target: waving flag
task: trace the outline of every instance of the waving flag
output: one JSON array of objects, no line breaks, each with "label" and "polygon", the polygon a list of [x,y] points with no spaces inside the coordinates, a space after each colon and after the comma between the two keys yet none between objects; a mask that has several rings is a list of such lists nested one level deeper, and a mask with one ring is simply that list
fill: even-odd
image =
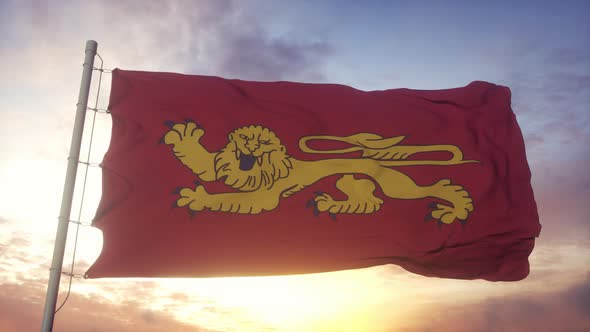
[{"label": "waving flag", "polygon": [[93,224],[103,232],[104,243],[101,255],[87,273],[88,277],[199,277],[273,275],[311,273],[396,264],[412,272],[428,276],[509,281],[525,278],[529,271],[528,258],[540,229],[521,132],[510,107],[510,89],[484,82],[474,82],[463,88],[434,91],[402,89],[364,92],[343,85],[282,82],[252,82],[203,76],[114,70],[110,103],[113,125],[111,144],[103,160],[103,195]]}]

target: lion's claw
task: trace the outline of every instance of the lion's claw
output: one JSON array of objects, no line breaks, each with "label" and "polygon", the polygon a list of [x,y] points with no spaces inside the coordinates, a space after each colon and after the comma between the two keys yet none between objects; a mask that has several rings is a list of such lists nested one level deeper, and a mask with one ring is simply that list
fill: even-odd
[{"label": "lion's claw", "polygon": [[318,208],[317,209],[317,204],[314,204],[313,209],[313,215],[317,217],[318,215],[319,217],[319,212],[320,212]]},{"label": "lion's claw", "polygon": [[320,211],[319,210],[317,206],[317,202],[313,199],[309,199],[306,204],[306,208],[312,208],[314,217],[315,216],[318,216]]},{"label": "lion's claw", "polygon": [[164,144],[174,145],[174,152],[189,150],[199,146],[199,139],[204,135],[205,131],[194,122],[189,122],[185,123],[183,122],[175,123],[171,121],[166,121],[164,124],[169,127],[169,131],[164,136]]}]

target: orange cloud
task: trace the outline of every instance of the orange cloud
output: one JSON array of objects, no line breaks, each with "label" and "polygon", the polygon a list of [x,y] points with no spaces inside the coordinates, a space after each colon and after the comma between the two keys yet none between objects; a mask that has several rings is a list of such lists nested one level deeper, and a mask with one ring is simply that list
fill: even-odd
[{"label": "orange cloud", "polygon": [[[188,325],[175,320],[169,313],[144,310],[139,303],[132,301],[116,304],[109,303],[100,298],[87,297],[73,293],[65,306],[56,316],[54,327],[55,331],[70,332],[86,331],[99,332],[137,331],[148,332],[164,331],[193,332],[204,332],[211,331],[195,326]],[[30,285],[20,285],[11,283],[0,285],[0,332],[19,331],[38,331],[41,326],[45,289],[38,284]]]},{"label": "orange cloud", "polygon": [[499,331],[510,332],[533,331],[547,332],[552,331],[590,331],[590,278],[563,291],[540,294],[529,294],[513,295],[483,299],[479,302],[452,304],[452,299],[435,305],[430,308],[423,308],[413,319],[413,324],[403,331],[409,332],[420,331],[457,332],[466,331]]}]

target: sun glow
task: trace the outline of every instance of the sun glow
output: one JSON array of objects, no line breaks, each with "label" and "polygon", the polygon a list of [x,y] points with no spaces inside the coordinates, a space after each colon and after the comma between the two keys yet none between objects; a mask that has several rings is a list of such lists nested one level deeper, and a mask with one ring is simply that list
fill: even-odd
[{"label": "sun glow", "polygon": [[[202,324],[204,317],[195,310],[203,311],[204,307],[198,305],[206,298],[213,302],[218,310],[230,312],[241,317],[245,320],[271,327],[280,327],[281,331],[372,331],[372,309],[376,309],[387,297],[389,302],[397,297],[389,295],[384,296],[383,289],[378,286],[381,284],[380,277],[368,270],[360,270],[297,276],[234,278],[221,278],[194,280],[187,279],[163,281],[165,285],[180,289],[189,296],[193,295],[201,299],[193,305],[184,306],[174,313],[178,319],[195,324]],[[233,328],[226,326],[217,326],[221,328]],[[396,318],[390,317],[389,323]]]}]

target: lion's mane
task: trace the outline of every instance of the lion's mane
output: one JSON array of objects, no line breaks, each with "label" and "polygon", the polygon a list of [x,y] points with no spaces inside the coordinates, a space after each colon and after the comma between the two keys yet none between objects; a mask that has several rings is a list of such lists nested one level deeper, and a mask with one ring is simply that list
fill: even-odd
[{"label": "lion's mane", "polygon": [[[237,129],[228,136],[229,138],[228,144],[216,154],[214,162],[216,175],[217,179],[224,179],[224,183],[232,187],[241,191],[255,191],[261,189],[270,189],[278,179],[285,178],[289,175],[292,165],[290,158],[280,140],[270,129],[259,126],[250,126]],[[238,146],[235,140],[241,132],[246,132],[257,137],[264,136],[269,138],[271,151],[263,154],[261,163],[256,163],[252,169],[246,171],[239,168],[240,162],[236,157]]]}]

